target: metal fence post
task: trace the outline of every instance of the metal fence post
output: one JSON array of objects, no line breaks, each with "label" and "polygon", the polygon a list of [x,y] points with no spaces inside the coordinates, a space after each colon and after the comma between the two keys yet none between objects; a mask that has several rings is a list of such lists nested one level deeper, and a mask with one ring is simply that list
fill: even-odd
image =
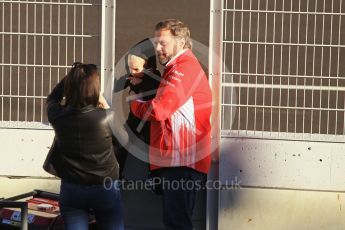
[{"label": "metal fence post", "polygon": [[101,89],[101,93],[102,91],[109,104],[111,101],[112,90],[115,60],[115,20],[116,4],[116,0],[105,0],[102,4],[102,19],[101,42],[101,82],[102,80]]},{"label": "metal fence post", "polygon": [[[219,176],[219,165],[218,158],[219,160],[220,130],[220,120],[221,90],[222,62],[222,31],[223,17],[222,8],[223,0],[216,0],[214,1],[210,1],[210,26],[209,49],[209,81],[211,85],[213,102],[211,119],[212,127],[212,166],[207,180],[218,180]],[[207,190],[207,209],[206,214],[207,218],[206,223],[206,228],[210,230],[218,228],[218,190]]]}]

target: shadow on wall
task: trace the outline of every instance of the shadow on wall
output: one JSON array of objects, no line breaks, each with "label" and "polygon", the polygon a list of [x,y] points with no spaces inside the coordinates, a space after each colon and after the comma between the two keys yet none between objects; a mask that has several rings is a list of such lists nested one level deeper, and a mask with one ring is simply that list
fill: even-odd
[{"label": "shadow on wall", "polygon": [[115,57],[117,62],[127,51],[131,46],[146,37],[152,37],[154,33],[154,27],[159,21],[170,18],[175,18],[184,22],[191,29],[191,37],[195,40],[207,46],[208,46],[209,36],[209,21],[210,5],[209,1],[191,0],[178,0],[174,1],[166,0],[127,0],[125,1],[117,1],[116,10],[116,53]]},{"label": "shadow on wall", "polygon": [[243,148],[242,150],[242,145],[238,144],[237,145],[232,142],[226,141],[229,139],[222,138],[221,142],[219,164],[219,173],[220,171],[219,180],[222,186],[221,190],[230,190],[237,191],[233,193],[234,195],[232,198],[234,203],[238,199],[240,199],[240,192],[242,184],[241,178],[245,177],[245,173],[243,167],[243,158],[242,154]]}]

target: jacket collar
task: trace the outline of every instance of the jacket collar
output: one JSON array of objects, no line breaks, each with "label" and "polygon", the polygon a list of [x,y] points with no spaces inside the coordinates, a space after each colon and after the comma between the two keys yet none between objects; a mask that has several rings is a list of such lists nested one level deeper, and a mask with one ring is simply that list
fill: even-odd
[{"label": "jacket collar", "polygon": [[169,66],[174,64],[175,62],[176,64],[177,59],[183,54],[187,51],[191,52],[190,51],[189,49],[183,49],[183,50],[176,54],[171,60],[167,62],[165,66]]},{"label": "jacket collar", "polygon": [[77,112],[84,113],[90,112],[96,109],[98,107],[96,107],[92,105],[87,105],[87,106],[80,108],[70,107],[69,106],[70,110]]}]

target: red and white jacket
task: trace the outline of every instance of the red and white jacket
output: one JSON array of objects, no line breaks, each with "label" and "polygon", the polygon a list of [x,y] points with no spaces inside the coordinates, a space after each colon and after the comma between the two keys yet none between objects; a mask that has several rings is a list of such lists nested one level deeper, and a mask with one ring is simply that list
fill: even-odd
[{"label": "red and white jacket", "polygon": [[135,115],[141,119],[151,121],[150,150],[149,154],[150,158],[151,170],[163,167],[171,167],[186,166],[203,173],[208,173],[210,167],[211,143],[210,135],[211,131],[210,118],[212,106],[212,99],[211,90],[206,76],[201,66],[190,49],[181,52],[166,64],[162,79],[155,98],[149,101],[145,101],[135,100],[131,102],[131,110]]}]

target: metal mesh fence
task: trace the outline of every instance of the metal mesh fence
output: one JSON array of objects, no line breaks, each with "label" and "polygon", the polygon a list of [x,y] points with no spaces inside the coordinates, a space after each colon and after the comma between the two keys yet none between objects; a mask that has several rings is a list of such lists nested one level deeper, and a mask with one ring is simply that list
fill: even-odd
[{"label": "metal mesh fence", "polygon": [[0,5],[0,87],[1,93],[0,98],[0,109],[1,127],[32,126],[41,126],[48,123],[45,111],[45,99],[50,91],[65,74],[74,61],[100,64],[101,1],[93,0],[47,0],[5,1],[1,0]]},{"label": "metal mesh fence", "polygon": [[245,136],[277,138],[302,139],[344,141],[344,109],[345,87],[345,7],[342,0],[250,0],[246,1],[234,0],[224,0],[223,13],[223,41],[222,106],[222,116],[221,127],[223,136]]}]

